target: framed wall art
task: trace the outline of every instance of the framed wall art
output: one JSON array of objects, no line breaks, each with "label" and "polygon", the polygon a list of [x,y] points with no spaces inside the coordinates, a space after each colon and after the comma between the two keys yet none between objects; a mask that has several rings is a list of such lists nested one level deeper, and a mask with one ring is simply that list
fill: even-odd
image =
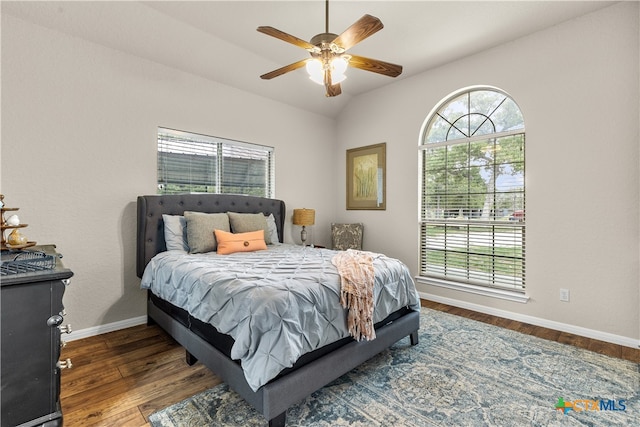
[{"label": "framed wall art", "polygon": [[347,150],[347,166],[346,209],[351,210],[361,209],[364,210],[386,210],[386,143],[371,145]]}]

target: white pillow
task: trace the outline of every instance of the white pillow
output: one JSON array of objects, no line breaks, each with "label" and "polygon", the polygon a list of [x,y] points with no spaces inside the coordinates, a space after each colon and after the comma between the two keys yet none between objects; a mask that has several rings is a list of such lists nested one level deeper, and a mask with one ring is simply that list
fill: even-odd
[{"label": "white pillow", "polygon": [[272,245],[277,245],[281,244],[279,240],[279,238],[277,230],[277,226],[275,222],[275,218],[273,214],[270,214],[267,218],[266,216],[268,231]]},{"label": "white pillow", "polygon": [[185,252],[189,252],[189,248],[187,244],[186,221],[185,216],[163,214],[164,229],[165,241],[167,250],[177,250]]}]

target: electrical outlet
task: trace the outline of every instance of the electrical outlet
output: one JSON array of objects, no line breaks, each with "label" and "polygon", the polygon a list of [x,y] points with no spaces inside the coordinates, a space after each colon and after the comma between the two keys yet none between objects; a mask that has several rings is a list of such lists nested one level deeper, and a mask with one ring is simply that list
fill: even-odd
[{"label": "electrical outlet", "polygon": [[569,302],[569,296],[570,294],[568,289],[565,289],[561,288],[560,291],[560,301],[567,302]]}]

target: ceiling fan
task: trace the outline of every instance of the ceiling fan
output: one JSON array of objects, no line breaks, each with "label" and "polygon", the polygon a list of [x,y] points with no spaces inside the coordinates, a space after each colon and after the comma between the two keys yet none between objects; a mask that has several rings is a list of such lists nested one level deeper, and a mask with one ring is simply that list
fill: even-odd
[{"label": "ceiling fan", "polygon": [[308,42],[269,26],[259,26],[257,31],[279,39],[305,49],[310,53],[311,57],[293,63],[260,76],[263,79],[270,79],[305,66],[312,81],[325,86],[327,97],[337,96],[342,93],[340,84],[346,77],[344,73],[348,66],[392,77],[396,77],[402,73],[402,66],[370,58],[344,53],[350,48],[383,28],[382,22],[377,18],[367,14],[354,23],[341,34],[337,35],[329,32],[329,1],[326,0],[325,23],[325,32],[316,35]]}]

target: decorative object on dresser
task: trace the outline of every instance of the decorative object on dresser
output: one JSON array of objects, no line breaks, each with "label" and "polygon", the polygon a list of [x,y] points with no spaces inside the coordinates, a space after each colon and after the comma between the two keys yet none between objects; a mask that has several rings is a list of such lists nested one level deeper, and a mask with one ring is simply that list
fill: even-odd
[{"label": "decorative object on dresser", "polygon": [[346,207],[349,210],[386,210],[386,143],[371,145],[347,150],[346,192],[347,196]]},{"label": "decorative object on dresser", "polygon": [[[19,210],[19,208],[5,207],[4,200],[4,195],[0,194],[0,210],[2,218],[0,226],[2,234],[0,246],[1,250],[10,249],[22,249],[33,246],[37,243],[29,240],[18,230],[28,226],[28,224],[21,224],[19,218],[15,213],[6,218],[5,217],[5,212],[14,212]],[[5,239],[5,230],[12,230],[9,235],[8,239]]]},{"label": "decorative object on dresser", "polygon": [[60,403],[60,370],[71,367],[71,360],[59,361],[60,350],[64,343],[61,339],[61,333],[71,333],[70,325],[62,325],[64,315],[63,294],[73,273],[63,266],[54,244],[32,247],[27,251],[2,251],[0,268],[1,276],[1,292],[0,329],[2,353],[0,366],[1,390],[1,407],[0,425],[26,427],[45,426],[49,427],[62,426],[62,413]]},{"label": "decorative object on dresser", "polygon": [[301,235],[301,240],[304,247],[307,237],[307,231],[304,227],[314,225],[315,221],[315,209],[309,209],[303,208],[301,209],[294,209],[293,213],[293,217],[292,221],[294,225],[302,226]]}]

